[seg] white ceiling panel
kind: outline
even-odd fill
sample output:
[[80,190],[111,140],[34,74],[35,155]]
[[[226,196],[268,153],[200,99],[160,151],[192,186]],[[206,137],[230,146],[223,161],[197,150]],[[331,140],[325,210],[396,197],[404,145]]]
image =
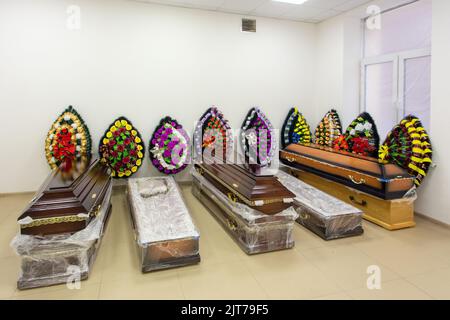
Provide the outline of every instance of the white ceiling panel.
[[130,0],[133,1],[155,3],[176,6],[187,7],[247,15],[268,17],[275,18],[315,23],[320,22],[370,2],[369,0],[310,0],[300,5],[278,2],[271,0]]

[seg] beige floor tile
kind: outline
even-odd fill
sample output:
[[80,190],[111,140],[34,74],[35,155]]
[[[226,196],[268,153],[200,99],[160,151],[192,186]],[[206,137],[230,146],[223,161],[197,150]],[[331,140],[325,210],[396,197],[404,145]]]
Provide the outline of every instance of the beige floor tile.
[[107,246],[100,249],[104,249],[104,256],[100,262],[99,268],[102,268],[102,278],[106,281],[113,281],[127,279],[134,279],[141,274],[141,267],[137,249],[137,246],[129,246],[125,244],[115,246]]
[[313,249],[306,251],[302,253],[305,257],[322,271],[328,278],[332,279],[344,290],[356,289],[361,287],[365,287],[369,276],[367,273],[368,266],[377,265],[381,270],[382,281],[385,282],[400,278],[401,277],[382,264],[370,257],[353,246],[345,245],[339,245],[337,246]]
[[232,239],[226,234],[229,239],[219,239],[215,237],[204,236],[200,236],[200,253],[202,261],[201,263],[204,264],[212,265],[220,263],[236,262],[241,260],[242,256],[245,255],[239,247],[235,244],[234,244]]
[[34,194],[30,193],[24,193],[26,194],[6,195],[0,195],[0,223],[4,224],[6,220],[9,222],[14,221],[18,218],[26,206],[33,197]]
[[22,291],[27,294],[16,295],[13,299],[20,300],[94,300],[98,299],[100,287],[100,284],[91,284],[87,285],[85,282],[81,282],[81,286],[80,289],[69,289],[64,286],[57,286],[55,290],[47,291],[29,290],[27,291]]
[[336,293],[342,291],[334,281],[329,279],[315,266],[299,253],[294,250],[283,251],[247,257],[244,261],[250,271],[271,299],[309,299]]
[[349,291],[346,293],[355,300],[428,300],[432,298],[421,290],[415,286],[405,280],[401,279],[399,280],[395,280],[387,283],[383,283],[381,290],[370,290],[366,288]]
[[266,299],[267,297],[262,288],[243,264],[238,262],[233,262],[214,265],[210,265],[202,264],[181,269],[178,272],[179,278],[185,299],[206,299],[210,300],[219,299]]
[[361,250],[369,256],[401,276],[404,277],[420,274],[447,267],[450,265],[440,256],[420,247],[415,247],[404,243],[400,240],[396,239],[396,234],[406,230],[401,230],[394,233],[389,237],[374,240],[369,242],[351,244]]
[[293,234],[295,241],[295,249],[301,252],[311,249],[324,247],[328,244],[318,236],[297,223],[295,223],[293,230]]
[[161,271],[133,277],[125,277],[120,280],[111,280],[103,281],[100,290],[99,299],[108,299],[119,300],[117,299],[150,300],[154,299],[158,300],[173,299],[179,300],[184,298],[180,285],[176,271],[172,270],[168,270],[164,271]]
[[20,260],[18,257],[8,257],[6,258],[1,258],[0,261],[0,299],[3,299],[12,297],[17,287],[17,282],[19,274]]
[[0,228],[0,258],[15,256],[15,251],[11,248],[10,244],[12,240],[18,232],[15,228],[7,225],[2,225]]
[[450,300],[450,268],[445,268],[447,269],[438,270],[425,274],[407,278],[405,279],[418,287],[431,296],[436,299],[445,300]]
[[333,300],[337,301],[346,300],[352,300],[352,298],[347,294],[345,292],[341,292],[341,293],[334,294],[317,298],[313,299],[316,300]]

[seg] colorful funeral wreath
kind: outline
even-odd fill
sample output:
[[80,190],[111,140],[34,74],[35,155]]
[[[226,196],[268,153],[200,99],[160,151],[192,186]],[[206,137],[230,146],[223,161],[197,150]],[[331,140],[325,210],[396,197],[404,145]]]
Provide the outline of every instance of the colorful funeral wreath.
[[52,125],[47,135],[45,143],[45,149],[47,161],[52,169],[59,167],[63,162],[70,163],[73,161],[89,161],[91,157],[91,137],[88,128],[82,118],[72,106],[69,106],[57,119]]
[[283,125],[282,130],[282,147],[284,148],[293,143],[298,144],[311,144],[311,133],[310,128],[305,119],[303,115],[299,112],[297,108],[292,108],[289,112],[287,117]]
[[326,114],[317,127],[315,131],[315,144],[322,146],[326,146],[329,147],[333,146],[333,141],[337,138],[342,134],[342,128],[340,119],[338,114],[336,110],[332,109]]
[[416,177],[415,182],[416,186],[420,186],[427,174],[432,163],[432,148],[430,139],[420,120],[416,116],[409,115],[402,120],[398,125],[396,125],[388,135],[383,145],[380,146],[379,153],[379,160],[383,163],[394,163],[407,170],[412,175]]
[[266,116],[261,110],[261,108],[251,108],[242,124],[240,138],[241,136],[241,145],[248,163],[253,164],[257,164],[261,166],[266,166],[270,164],[276,152],[276,144],[274,130],[272,124]]
[[190,154],[189,146],[190,140],[186,132],[178,122],[170,117],[162,119],[153,134],[149,145],[150,157],[152,163],[159,171],[168,175],[176,174],[184,170],[188,166]]
[[145,151],[143,142],[139,133],[133,126],[131,122],[124,117],[120,117],[109,126],[101,140],[99,150],[101,160],[111,168],[111,175],[116,178],[126,178],[131,176],[138,171],[139,167],[141,166]]
[[202,161],[205,153],[215,157],[221,156],[215,151],[217,147],[221,148],[220,153],[222,157],[221,161],[227,162],[227,159],[232,159],[233,145],[233,135],[227,119],[225,119],[223,113],[216,107],[210,107],[203,115],[197,123],[194,133],[194,152],[196,161]]
[[[359,155],[375,157],[377,156],[380,141],[377,129],[374,121],[368,112],[364,112],[355,119],[349,126],[346,131],[345,135],[345,139],[348,145],[348,151]],[[342,138],[339,140],[335,141],[334,145],[335,149],[338,143]]]

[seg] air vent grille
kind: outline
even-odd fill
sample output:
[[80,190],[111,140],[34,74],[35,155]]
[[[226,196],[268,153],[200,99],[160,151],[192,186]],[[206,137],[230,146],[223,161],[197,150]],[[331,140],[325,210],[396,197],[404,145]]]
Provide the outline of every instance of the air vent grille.
[[243,18],[242,21],[242,32],[256,32],[256,20],[252,19],[247,19]]

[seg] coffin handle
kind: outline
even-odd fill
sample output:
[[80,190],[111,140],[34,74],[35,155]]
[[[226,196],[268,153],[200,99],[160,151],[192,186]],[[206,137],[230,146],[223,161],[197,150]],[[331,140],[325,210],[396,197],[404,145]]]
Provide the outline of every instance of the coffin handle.
[[308,213],[302,212],[301,211],[300,216],[301,220],[306,221],[304,220],[308,220],[310,217]]
[[361,206],[366,207],[367,205],[367,201],[365,200],[358,201],[354,196],[349,196],[350,201],[355,204]]
[[357,185],[361,185],[366,183],[366,180],[363,178],[362,178],[358,181],[356,180],[354,176],[350,175],[349,176],[349,177],[352,182]]
[[236,203],[238,200],[237,196],[234,194],[230,192],[231,193],[227,193],[229,194],[227,195],[230,200],[234,203]]
[[291,163],[294,163],[295,161],[295,159],[290,157],[286,157],[286,160]]

